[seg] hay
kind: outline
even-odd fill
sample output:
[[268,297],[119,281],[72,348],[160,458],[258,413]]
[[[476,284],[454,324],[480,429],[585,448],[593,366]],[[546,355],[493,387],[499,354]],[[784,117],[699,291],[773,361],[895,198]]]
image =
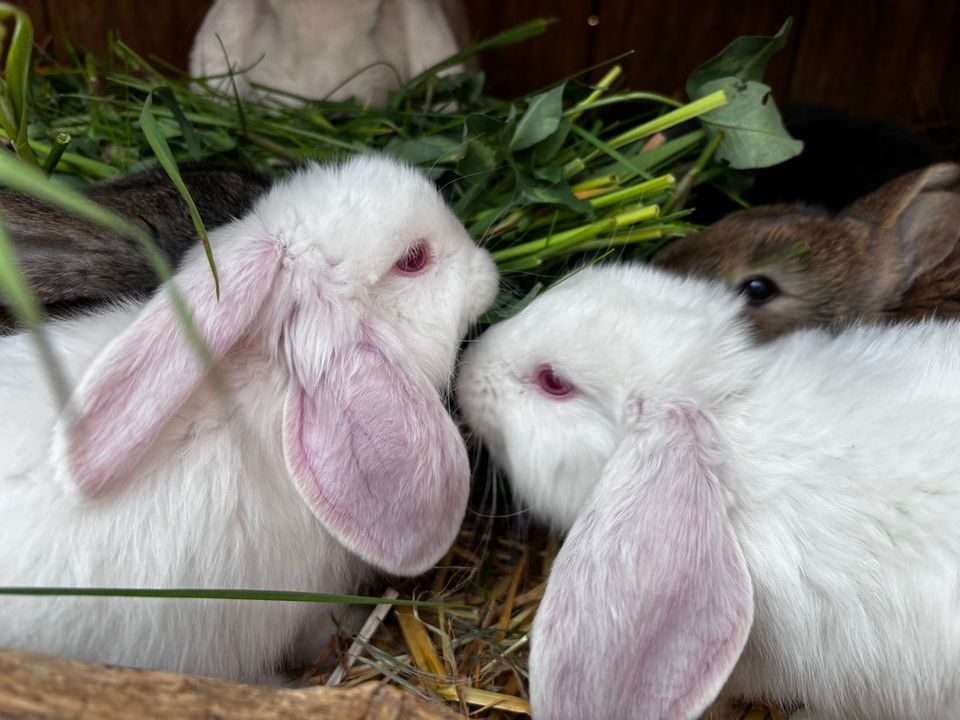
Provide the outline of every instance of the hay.
[[[360,637],[355,645],[363,650],[348,672],[308,670],[302,677],[306,683],[352,687],[374,679],[397,685],[472,718],[503,720],[529,715],[527,685],[530,629],[546,586],[549,570],[559,544],[545,529],[530,524],[523,513],[508,506],[493,512],[469,512],[457,541],[440,564],[429,574],[390,587],[400,598],[436,601],[455,606],[448,609],[400,608],[388,613],[371,637]],[[784,720],[787,716],[765,706],[720,702],[703,716],[704,720]],[[339,662],[352,657],[344,647],[337,652]]]

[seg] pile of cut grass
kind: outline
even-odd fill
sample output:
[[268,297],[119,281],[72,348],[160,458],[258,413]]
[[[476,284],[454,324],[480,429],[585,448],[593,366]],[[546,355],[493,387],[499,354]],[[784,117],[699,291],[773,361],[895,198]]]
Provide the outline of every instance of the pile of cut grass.
[[[517,42],[545,31],[550,22],[539,19],[484,41],[402,85],[384,108],[363,107],[351,101],[309,101],[270,89],[264,102],[242,101],[205,83],[192,83],[175,69],[149,62],[116,38],[103,58],[75,53],[67,65],[42,56],[30,70],[24,51],[8,54],[0,111],[0,141],[15,151],[22,162],[0,164],[0,183],[30,191],[30,169],[41,167],[54,178],[47,200],[65,203],[68,189],[161,163],[175,179],[177,162],[210,158],[238,160],[268,174],[281,175],[300,162],[335,158],[353,152],[382,151],[421,166],[438,184],[473,236],[488,248],[517,293],[501,298],[497,308],[508,315],[529,291],[564,274],[572,260],[630,251],[643,257],[665,240],[693,231],[682,207],[692,184],[713,179],[725,169],[710,162],[721,136],[688,122],[729,102],[722,89],[687,104],[654,94],[618,89],[619,67],[612,63],[601,83],[591,86],[571,77],[529,97],[506,102],[483,95],[483,73],[437,76],[438,71],[486,48]],[[15,13],[23,37],[28,19]],[[7,290],[28,304],[20,287]],[[668,138],[662,133],[682,125]]]
[[[544,31],[549,22],[537,20],[480,43],[401,86],[384,109],[286,96],[287,103],[242,101],[141,57],[117,38],[102,58],[74,52],[66,65],[45,57],[31,63],[32,30],[24,13],[0,3],[0,16],[16,19],[0,93],[0,144],[0,184],[30,192],[126,233],[150,246],[131,226],[86,203],[74,190],[86,184],[161,163],[176,182],[178,162],[211,158],[237,160],[271,175],[281,175],[300,162],[335,158],[351,152],[383,151],[421,166],[436,181],[473,236],[491,251],[508,283],[486,324],[511,314],[579,262],[623,254],[645,257],[667,239],[692,232],[684,205],[695,185],[720,178],[727,169],[713,160],[724,134],[689,122],[728,103],[730,96],[721,89],[686,104],[659,95],[618,88],[620,68],[612,62],[598,85],[583,83],[588,70],[529,97],[505,101],[484,96],[482,73],[438,77],[436,72],[484,49],[520,41]],[[475,717],[497,718],[529,713],[526,692],[529,633],[557,542],[514,518],[512,508],[480,503],[487,517],[472,510],[456,544],[433,573],[395,586],[350,647],[337,648],[339,670],[305,670],[308,683],[353,684],[373,679],[390,681]],[[43,341],[41,312],[20,279],[6,237],[0,231],[0,289],[21,321],[33,328],[56,383],[56,362]],[[391,598],[441,602],[447,606],[395,607]],[[739,715],[717,712],[711,717],[763,719],[766,711],[743,710]],[[155,253],[150,256],[162,278],[170,271]],[[206,239],[201,217],[195,217],[200,238]]]

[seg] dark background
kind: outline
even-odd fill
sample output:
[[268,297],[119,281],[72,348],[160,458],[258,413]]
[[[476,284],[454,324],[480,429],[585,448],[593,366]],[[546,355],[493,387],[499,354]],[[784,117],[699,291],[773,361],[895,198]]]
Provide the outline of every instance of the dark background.
[[[625,51],[636,51],[624,63],[630,87],[681,96],[686,75],[740,34],[773,34],[789,15],[795,22],[787,49],[772,61],[767,75],[778,101],[820,103],[898,123],[913,130],[948,130],[960,124],[960,0],[672,0],[466,0],[473,37],[483,37],[533,17],[552,16],[559,20],[544,37],[482,57],[490,93],[508,97],[534,89]],[[15,3],[28,11],[35,22],[37,42],[57,51],[65,28],[75,44],[95,51],[103,48],[107,30],[115,29],[140,54],[155,55],[184,68],[193,36],[211,2],[203,0],[165,0],[149,3],[131,0],[31,0]]]

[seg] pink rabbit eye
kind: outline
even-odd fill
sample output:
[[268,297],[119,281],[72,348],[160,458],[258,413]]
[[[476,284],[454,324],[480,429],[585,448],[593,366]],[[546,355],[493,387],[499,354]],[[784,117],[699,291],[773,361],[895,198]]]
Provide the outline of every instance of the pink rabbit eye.
[[536,376],[536,381],[541,390],[547,394],[554,397],[564,397],[569,395],[573,392],[574,388],[572,384],[555,373],[552,367],[545,365],[538,370]]
[[407,274],[416,274],[423,270],[429,263],[431,254],[427,242],[422,240],[410,248],[395,264],[396,269],[401,272]]

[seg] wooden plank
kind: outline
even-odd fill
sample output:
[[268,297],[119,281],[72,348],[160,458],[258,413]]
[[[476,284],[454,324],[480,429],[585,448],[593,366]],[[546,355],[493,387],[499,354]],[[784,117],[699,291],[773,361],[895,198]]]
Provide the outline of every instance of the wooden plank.
[[212,0],[175,0],[145,4],[138,2],[113,2],[109,0],[47,0],[50,31],[54,37],[54,48],[61,48],[64,34],[78,47],[101,53],[105,49],[108,31],[117,31],[122,39],[137,52],[147,58],[154,55],[180,67],[186,67],[188,54],[195,34]]
[[942,89],[955,95],[958,91],[957,80],[944,77],[960,22],[960,3],[944,0],[811,0],[805,30],[797,57],[790,93],[793,100],[832,105],[851,112],[885,118],[904,124],[915,124],[936,114]]
[[731,41],[741,35],[770,35],[776,32],[788,16],[794,16],[794,25],[787,47],[772,60],[766,74],[778,102],[784,98],[789,85],[793,57],[798,47],[808,0],[782,0],[776,3],[765,0],[725,0],[721,3],[686,2],[664,3],[657,0],[600,0],[598,14],[596,59],[604,59],[632,49],[635,53],[623,63],[628,86],[686,98],[684,88],[686,78],[693,69],[719,52]]
[[234,720],[384,720],[454,720],[458,717],[441,705],[432,704],[396,687],[373,682],[348,689],[319,687],[300,689],[237,684],[220,680],[163,672],[111,667],[16,651],[0,651],[0,718],[31,718],[35,720],[119,720],[128,718],[155,719],[208,720],[212,718],[230,718]]

